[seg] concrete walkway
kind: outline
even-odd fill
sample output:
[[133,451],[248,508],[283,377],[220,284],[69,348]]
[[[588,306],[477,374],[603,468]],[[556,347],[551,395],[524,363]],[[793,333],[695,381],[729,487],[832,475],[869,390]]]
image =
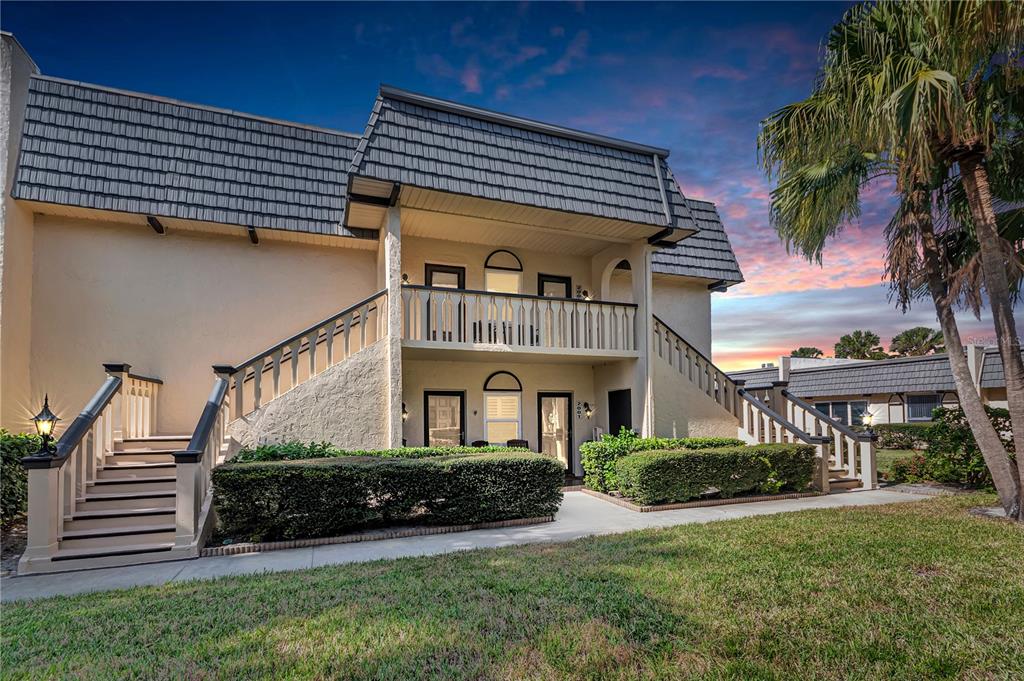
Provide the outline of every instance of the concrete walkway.
[[923,500],[925,496],[879,490],[866,492],[839,493],[828,496],[646,513],[630,511],[579,492],[568,492],[554,522],[531,526],[481,530],[457,533],[285,550],[54,574],[4,578],[0,583],[0,598],[5,602],[18,600],[124,588],[253,573],[296,570],[322,566],[415,556],[433,555],[457,551],[524,544],[567,541],[587,536],[620,533],[638,529],[663,527],[812,509],[848,506],[866,506]]

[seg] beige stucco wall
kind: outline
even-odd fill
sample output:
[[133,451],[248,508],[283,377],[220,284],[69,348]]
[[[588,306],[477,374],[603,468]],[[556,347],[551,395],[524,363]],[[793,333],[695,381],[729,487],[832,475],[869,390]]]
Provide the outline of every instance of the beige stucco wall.
[[165,432],[191,432],[212,384],[211,363],[238,363],[377,290],[375,252],[264,240],[257,246],[251,245],[240,230],[237,237],[173,231],[162,237],[145,226],[121,225],[37,215],[35,226],[31,371],[33,392],[49,391],[54,408],[68,422],[81,409],[103,379],[102,361],[129,362],[137,372],[162,378],[159,428]]
[[43,395],[32,393],[29,368],[31,342],[33,218],[30,212],[9,197],[20,143],[28,79],[36,70],[29,56],[10,35],[0,36],[0,189],[3,193],[0,199],[0,426],[15,431],[30,430],[29,417],[38,411]]
[[388,343],[386,338],[374,343],[275,399],[257,410],[231,423],[229,431],[236,445],[245,446],[292,441],[326,441],[345,449],[380,449],[389,447],[388,426],[388,407],[389,375],[387,363]]
[[577,408],[577,404],[585,402],[595,405],[595,369],[588,365],[545,363],[461,362],[414,360],[403,358],[403,400],[410,415],[403,428],[403,435],[409,447],[423,445],[424,431],[424,390],[452,390],[465,391],[466,423],[466,444],[484,438],[484,384],[488,376],[499,370],[508,371],[517,376],[522,384],[522,435],[534,450],[539,446],[538,435],[537,392],[572,392],[572,402],[574,439],[577,450],[573,457],[577,474],[582,474],[578,459],[578,445],[593,438],[593,429],[598,423],[599,413],[589,420]]
[[660,275],[653,278],[652,286],[653,308],[655,314],[704,355],[710,357],[712,341],[711,324],[711,295],[706,282],[700,282],[684,278]]
[[654,389],[655,434],[662,437],[706,437],[710,436],[737,437],[737,420],[666,361],[655,356],[651,361]]
[[[409,283],[424,285],[424,264],[429,263],[466,267],[466,287],[473,290],[484,290],[484,264],[488,255],[499,247],[429,238],[402,236],[402,273],[408,275]],[[520,258],[523,264],[523,294],[537,294],[538,273],[572,277],[573,296],[577,286],[590,291],[594,290],[591,284],[591,259],[587,257],[545,252],[516,248],[508,249]]]

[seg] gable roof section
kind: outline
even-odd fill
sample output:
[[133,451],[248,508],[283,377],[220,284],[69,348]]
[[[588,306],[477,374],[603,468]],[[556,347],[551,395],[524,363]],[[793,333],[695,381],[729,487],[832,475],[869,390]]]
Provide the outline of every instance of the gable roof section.
[[695,230],[695,223],[664,161],[669,151],[519,118],[383,86],[351,169],[353,175],[438,191],[674,229]]
[[14,198],[88,208],[255,227],[340,236],[372,236],[372,232],[342,227],[348,167],[358,136],[145,95],[46,77],[34,77],[30,82],[20,159],[12,191]]
[[652,256],[652,268],[655,273],[703,278],[729,285],[741,283],[744,279],[717,210],[713,203],[686,198],[677,193],[676,201],[685,203],[695,220],[698,232],[670,247],[656,250]]

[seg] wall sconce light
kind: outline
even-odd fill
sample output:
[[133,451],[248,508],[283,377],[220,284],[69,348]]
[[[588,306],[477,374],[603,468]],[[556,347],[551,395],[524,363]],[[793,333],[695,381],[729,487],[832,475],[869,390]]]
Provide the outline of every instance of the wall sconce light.
[[403,284],[408,284],[409,282],[409,276],[406,272],[401,275],[401,280]]
[[583,406],[584,414],[588,420],[592,418],[593,414],[593,409],[588,402],[584,402]]
[[56,423],[60,420],[50,409],[48,403],[48,393],[44,398],[44,404],[41,410],[32,420],[35,426],[37,432],[41,439],[40,454],[52,455],[56,452],[52,446],[52,439],[53,433]]
[[592,300],[592,298],[589,292],[585,289],[582,292],[582,296],[583,300],[588,301]]
[[403,401],[402,406],[401,416],[403,423],[407,421],[409,417],[409,413],[406,407],[406,405]]

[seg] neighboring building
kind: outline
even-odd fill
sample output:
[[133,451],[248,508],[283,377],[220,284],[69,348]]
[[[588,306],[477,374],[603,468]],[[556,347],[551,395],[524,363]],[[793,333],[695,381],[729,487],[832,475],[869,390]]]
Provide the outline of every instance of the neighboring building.
[[[569,475],[580,475],[579,445],[625,426],[646,435],[737,435],[753,442],[806,436],[772,427],[777,422],[711,363],[711,295],[743,280],[715,205],[682,194],[663,150],[381,86],[364,131],[342,132],[44,76],[10,34],[3,35],[0,92],[4,187],[0,259],[0,423],[13,431],[27,430],[45,395],[62,420],[56,457],[30,461],[29,538],[22,571],[194,556],[209,526],[209,468],[244,444],[323,439],[348,449],[519,442],[561,461]],[[872,458],[864,466],[832,471],[832,479],[870,488],[874,483]]]
[[[930,421],[935,407],[956,408],[959,404],[956,388],[946,353],[922,356],[874,360],[845,360],[840,364],[833,364],[828,360],[810,360],[799,358],[781,357],[777,366],[731,372],[730,377],[743,383],[745,390],[757,393],[769,393],[774,383],[786,382],[788,392],[813,404],[823,413],[845,424],[861,425],[864,413],[871,413],[875,423],[900,423]],[[1006,395],[1001,360],[997,349],[971,345],[967,347],[968,362],[975,385],[984,403],[994,407],[1006,408]]]

